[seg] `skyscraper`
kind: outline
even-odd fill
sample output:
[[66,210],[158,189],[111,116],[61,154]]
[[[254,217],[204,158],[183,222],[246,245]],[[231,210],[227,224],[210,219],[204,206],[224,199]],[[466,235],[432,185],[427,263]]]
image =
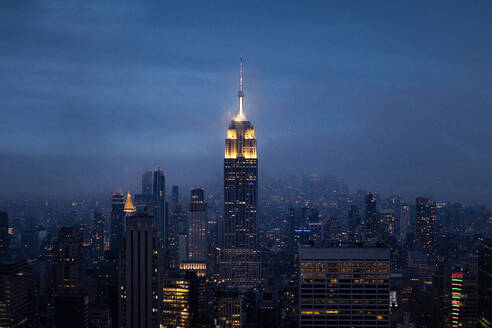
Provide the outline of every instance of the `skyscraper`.
[[98,262],[104,259],[104,217],[102,213],[95,211],[94,213],[94,217],[92,235],[92,257],[94,261]]
[[163,303],[162,314],[162,326],[167,327],[186,328],[190,327],[191,320],[190,305],[190,282],[179,275],[175,274],[170,274],[163,280],[163,290],[162,299]]
[[84,266],[82,246],[83,240],[81,231],[79,226],[66,227],[62,227],[59,232],[58,247],[58,252],[56,260],[56,291],[57,295],[74,295],[81,294],[84,289]]
[[145,195],[152,195],[153,180],[152,171],[150,170],[146,170],[142,176],[142,194]]
[[120,282],[119,299],[120,327],[126,328],[139,327],[144,328],[159,327],[160,321],[160,282],[159,278],[161,274],[159,266],[159,253],[160,249],[153,216],[145,210],[139,211],[127,214],[126,225],[120,256],[120,269],[119,274]]
[[206,205],[204,201],[204,193],[203,189],[191,189],[191,201],[189,209],[190,215],[188,242],[188,260],[194,262],[205,262],[207,258],[207,226]]
[[365,198],[365,212],[366,238],[369,240],[375,240],[378,235],[378,219],[376,199],[375,195],[371,193],[368,193]]
[[29,307],[28,290],[28,270],[26,260],[22,259],[0,258],[0,327],[12,328],[17,327],[22,327],[27,324]]
[[433,262],[437,262],[436,255],[437,240],[438,235],[437,230],[436,204],[433,200],[420,197],[416,197],[416,209],[415,232],[416,241],[415,245],[417,249],[426,253],[428,259]]
[[478,272],[479,308],[478,306],[480,324],[484,327],[492,327],[492,239],[487,239],[482,241],[478,248]]
[[461,263],[457,264],[452,268],[451,277],[451,288],[450,327],[477,327],[478,321],[478,256],[470,255]]
[[133,198],[135,207],[141,205],[151,207],[153,206],[154,199],[153,194],[153,174],[152,170],[148,170],[143,173],[142,178],[142,189],[140,194],[134,194],[134,198]]
[[78,226],[62,227],[59,232],[58,251],[56,266],[56,287],[55,310],[55,323],[56,327],[69,327],[84,328],[88,327],[88,297],[85,293],[84,272],[84,264],[82,247],[83,239],[79,225]]
[[408,231],[410,223],[410,209],[408,204],[401,204],[400,209],[400,241],[406,241]]
[[389,292],[389,282],[390,254],[389,249],[376,247],[362,247],[350,244],[342,244],[307,246],[299,246],[299,327],[390,327],[389,312],[390,303]]
[[163,170],[159,168],[160,169],[154,170],[153,183],[153,204],[154,208],[153,213],[156,224],[157,231],[162,241],[166,240],[167,222],[167,217],[165,189],[165,178]]
[[112,196],[111,226],[111,232],[110,245],[111,253],[113,258],[117,258],[119,252],[124,226],[124,206],[125,202],[124,195],[120,193],[113,193]]
[[256,141],[254,127],[244,114],[244,101],[242,67],[242,57],[241,60],[239,95],[239,112],[229,126],[225,143],[224,174],[224,247],[221,254],[220,271],[223,279],[241,285],[254,285],[260,281],[260,264],[257,252],[257,199],[258,187],[257,180],[258,174]]
[[167,267],[171,270],[176,270],[181,262],[186,260],[188,256],[188,236],[189,230],[187,218],[187,213],[184,211],[179,198],[179,186],[173,184],[170,202],[170,211],[168,216],[168,220],[166,234]]
[[7,256],[9,252],[9,239],[8,228],[9,222],[8,217],[8,213],[4,212],[0,212],[0,257]]

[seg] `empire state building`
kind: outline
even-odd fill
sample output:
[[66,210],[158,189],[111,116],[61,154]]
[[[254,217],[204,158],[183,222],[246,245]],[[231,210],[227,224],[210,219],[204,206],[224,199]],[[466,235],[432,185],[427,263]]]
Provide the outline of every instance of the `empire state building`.
[[257,248],[257,218],[258,184],[257,148],[254,127],[244,114],[244,103],[242,59],[241,57],[240,80],[238,99],[238,113],[229,126],[225,143],[224,172],[224,237],[220,260],[220,275],[223,280],[234,285],[257,285],[260,281],[260,263]]

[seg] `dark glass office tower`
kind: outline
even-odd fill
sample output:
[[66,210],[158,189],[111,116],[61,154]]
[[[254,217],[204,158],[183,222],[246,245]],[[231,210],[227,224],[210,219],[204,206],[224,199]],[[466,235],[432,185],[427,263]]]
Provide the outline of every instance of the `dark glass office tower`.
[[117,258],[119,251],[122,235],[124,227],[124,207],[125,201],[123,193],[113,193],[112,196],[111,226],[111,231],[110,246],[112,258]]
[[142,194],[145,195],[152,195],[153,181],[153,177],[152,170],[147,170],[142,176]]
[[257,181],[258,173],[256,140],[254,127],[244,114],[244,96],[242,82],[242,59],[241,61],[240,87],[239,94],[239,111],[236,117],[232,120],[227,133],[227,138],[225,142],[224,175],[224,246],[222,250],[220,268],[222,278],[236,285],[256,285],[260,279],[260,265],[257,252],[257,203],[258,185]]
[[160,168],[154,171],[153,182],[153,203],[154,209],[153,213],[156,226],[159,236],[162,240],[166,240],[167,236],[166,235],[167,228],[166,211],[165,181],[164,171]]
[[59,232],[58,248],[58,252],[56,260],[56,287],[55,310],[55,319],[56,327],[71,327],[84,328],[88,327],[88,297],[85,293],[86,289],[84,270],[84,262],[82,246],[83,242],[82,232],[79,226],[74,226],[70,227],[62,227]]
[[120,282],[119,298],[120,328],[128,328],[139,327],[144,328],[159,327],[161,315],[161,306],[162,298],[160,277],[162,268],[159,267],[159,254],[160,250],[159,239],[156,232],[154,219],[151,213],[140,209],[136,212],[127,214],[126,228],[123,237],[123,241],[120,256],[120,270],[119,274]]

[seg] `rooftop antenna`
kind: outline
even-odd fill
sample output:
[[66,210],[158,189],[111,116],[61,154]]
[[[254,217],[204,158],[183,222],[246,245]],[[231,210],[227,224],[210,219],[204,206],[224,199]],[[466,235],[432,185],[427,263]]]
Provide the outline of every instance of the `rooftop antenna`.
[[244,101],[243,82],[243,58],[244,57],[240,56],[240,82],[238,95],[239,99],[239,112],[236,118],[238,121],[245,120],[246,118],[243,111]]

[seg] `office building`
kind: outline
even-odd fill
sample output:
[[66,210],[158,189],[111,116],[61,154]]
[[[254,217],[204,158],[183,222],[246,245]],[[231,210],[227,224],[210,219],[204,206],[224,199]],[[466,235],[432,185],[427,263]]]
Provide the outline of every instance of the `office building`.
[[111,225],[111,230],[110,245],[111,253],[113,258],[117,258],[119,251],[123,232],[124,228],[124,206],[125,202],[124,195],[120,193],[113,193],[112,198]]
[[159,239],[157,235],[155,222],[150,209],[139,208],[139,211],[127,215],[126,224],[120,257],[120,267],[119,274],[120,282],[119,299],[120,327],[125,328],[139,327],[142,328],[150,328],[159,327],[160,321],[160,301],[161,295],[159,290],[161,270],[159,266]]
[[365,224],[366,236],[367,240],[371,241],[377,239],[379,235],[379,229],[378,218],[377,207],[376,196],[372,193],[368,193],[365,197]]
[[188,246],[188,261],[195,262],[206,262],[207,258],[207,224],[206,205],[204,199],[204,193],[203,189],[191,189],[191,200],[189,210],[189,223]]
[[59,230],[58,249],[58,253],[56,257],[56,295],[78,295],[84,293],[84,263],[82,246],[83,242],[82,233],[80,227],[76,225],[77,226],[63,227]]
[[167,226],[167,212],[166,199],[165,178],[163,170],[159,168],[159,169],[154,170],[153,181],[153,213],[157,231],[162,243],[166,240],[167,236],[166,234],[168,229]]
[[243,298],[240,292],[237,289],[229,288],[225,290],[219,290],[215,292],[214,300],[214,304],[216,317],[216,327],[221,328],[230,328],[241,327],[244,320],[244,315],[242,311],[243,305]]
[[190,302],[191,302],[190,289],[190,282],[179,275],[171,274],[164,278],[162,298],[163,305],[162,310],[162,326],[166,327],[185,328],[190,327],[191,323]]
[[27,262],[23,259],[14,259],[3,257],[5,258],[0,258],[0,327],[11,328],[15,328],[25,326],[28,320],[29,303],[28,294],[28,285]]
[[299,327],[337,327],[341,328],[362,327],[390,327],[389,312],[390,305],[389,286],[390,251],[386,248],[374,247],[361,247],[357,244],[334,244],[328,245],[307,246],[299,245],[299,274],[300,278],[298,295],[299,303]]
[[95,262],[103,261],[104,257],[104,252],[105,248],[104,241],[104,215],[97,211],[94,214],[92,234],[91,238],[92,242],[92,257]]
[[148,170],[142,174],[142,195],[152,195],[153,193],[153,174],[152,170]]
[[78,225],[69,227],[62,227],[59,232],[58,247],[58,253],[56,259],[56,286],[55,309],[55,327],[67,327],[88,328],[88,297],[86,291],[83,251],[82,249],[83,239],[80,227]]
[[451,327],[458,327],[473,328],[477,327],[478,321],[478,256],[470,255],[460,263],[455,265],[452,269],[450,287],[451,291],[450,322]]
[[417,250],[423,251],[426,255],[429,261],[433,262],[437,262],[437,253],[436,253],[438,233],[436,210],[436,205],[433,200],[420,197],[416,197],[416,209],[415,232],[415,246]]

